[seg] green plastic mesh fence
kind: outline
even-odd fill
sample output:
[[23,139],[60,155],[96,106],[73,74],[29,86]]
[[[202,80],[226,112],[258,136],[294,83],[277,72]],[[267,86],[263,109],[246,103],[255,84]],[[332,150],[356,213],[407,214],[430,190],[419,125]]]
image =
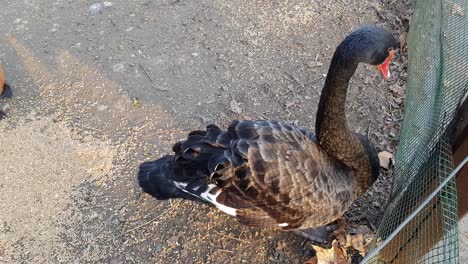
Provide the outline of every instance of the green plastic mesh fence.
[[[400,137],[400,143],[395,165],[395,178],[389,205],[378,231],[378,239],[372,244],[374,248],[391,234],[395,229],[453,170],[451,143],[451,125],[458,106],[467,94],[468,86],[468,0],[417,0],[408,40],[409,65],[404,119]],[[440,191],[438,195],[375,256],[368,263],[458,263],[458,256],[457,197],[454,179]]]

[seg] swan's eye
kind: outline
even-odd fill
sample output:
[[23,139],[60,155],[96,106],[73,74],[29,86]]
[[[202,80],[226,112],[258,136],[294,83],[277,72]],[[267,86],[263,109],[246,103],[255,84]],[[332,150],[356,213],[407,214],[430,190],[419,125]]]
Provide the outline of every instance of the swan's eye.
[[393,56],[394,55],[398,54],[399,49],[398,48],[396,49],[391,47],[386,50],[390,53],[388,54],[392,54],[393,52]]

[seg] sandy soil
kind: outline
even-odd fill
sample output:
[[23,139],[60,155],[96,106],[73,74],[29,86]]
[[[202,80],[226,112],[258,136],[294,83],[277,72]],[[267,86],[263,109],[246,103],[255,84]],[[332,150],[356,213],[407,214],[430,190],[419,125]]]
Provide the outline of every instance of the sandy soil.
[[[191,130],[212,122],[225,126],[231,119],[245,116],[283,120],[313,127],[319,95],[333,50],[342,38],[356,26],[364,24],[379,24],[392,30],[398,35],[406,30],[411,13],[411,1],[396,4],[389,0],[343,1],[219,1],[123,1],[109,2],[42,0],[38,1],[11,1],[2,11],[4,23],[0,25],[0,56],[15,93],[15,99],[0,102],[0,106],[9,116],[0,123],[0,263],[301,263],[311,256],[311,252],[303,249],[302,240],[290,234],[241,226],[233,219],[204,205],[178,200],[160,202],[141,194],[135,183],[136,168],[140,162],[168,153],[171,145]],[[385,83],[372,67],[360,66],[352,81],[348,99],[349,124],[356,132],[367,133],[380,150],[395,152],[402,113],[406,56],[400,56],[392,66],[395,75]],[[359,213],[367,213],[371,222],[378,224],[392,180],[387,172],[371,192],[372,201],[364,199],[353,209]]]

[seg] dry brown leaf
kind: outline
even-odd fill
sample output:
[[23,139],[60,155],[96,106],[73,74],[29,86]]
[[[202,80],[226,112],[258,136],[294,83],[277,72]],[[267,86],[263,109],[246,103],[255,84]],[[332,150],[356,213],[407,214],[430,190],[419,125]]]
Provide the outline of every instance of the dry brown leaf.
[[242,108],[240,107],[238,102],[234,99],[233,98],[230,102],[230,107],[232,112],[239,114],[242,112]]
[[316,253],[317,260],[317,264],[333,264],[334,262],[335,256],[334,249],[333,247],[329,249],[324,248],[316,246],[312,246]]
[[350,262],[347,258],[346,250],[341,248],[339,243],[335,239],[332,243],[332,248],[328,249],[316,246],[312,246],[316,253],[316,256],[317,260],[316,264],[349,264]]
[[407,32],[403,32],[401,36],[400,37],[400,50],[404,50],[406,46],[407,42],[408,33]]
[[306,261],[304,264],[318,264],[318,260],[317,256],[314,256],[314,257]]
[[[333,232],[335,239],[332,243],[332,248],[327,249],[316,246],[312,246],[312,247],[316,253],[316,257],[310,260],[305,264],[350,264],[352,258],[358,251],[361,256],[366,256],[368,250],[368,246],[375,237],[375,232],[371,230],[368,226],[350,222],[347,219],[343,218],[338,220],[339,228]],[[348,250],[352,249],[355,253],[348,255]]]
[[385,169],[388,170],[393,163],[393,158],[394,158],[393,154],[390,153],[386,151],[383,151],[379,153],[378,154],[380,164],[380,168],[381,167]]
[[350,241],[353,248],[357,250],[361,253],[365,253],[367,250],[366,243],[364,239],[364,234],[360,233],[361,234],[357,234],[351,237]]
[[451,11],[453,15],[462,16],[466,15],[464,13],[464,8],[459,5],[455,3],[454,2],[451,10]]
[[276,247],[276,249],[282,251],[286,249],[287,247],[287,243],[284,241],[278,241]]
[[348,259],[345,247],[344,249],[340,248],[339,243],[336,241],[335,240],[332,244],[332,249],[333,247],[335,255],[334,262],[336,264],[347,264],[351,263],[351,260],[348,260]]

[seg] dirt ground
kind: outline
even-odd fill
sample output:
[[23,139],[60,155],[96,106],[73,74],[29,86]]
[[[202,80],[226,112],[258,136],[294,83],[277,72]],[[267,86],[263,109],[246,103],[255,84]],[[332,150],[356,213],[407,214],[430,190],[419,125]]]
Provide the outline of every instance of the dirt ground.
[[[136,169],[142,161],[156,158],[170,151],[171,145],[191,130],[213,123],[225,126],[231,119],[246,117],[276,119],[313,127],[319,95],[334,48],[354,28],[363,24],[378,24],[392,30],[398,36],[407,29],[413,1],[372,0],[274,1],[217,0],[207,1],[182,0],[156,1],[137,0],[103,2],[50,0],[28,1],[12,1],[2,6],[0,30],[0,59],[16,96],[12,100],[0,101],[0,107],[9,115],[0,124],[0,263],[301,263],[313,254],[301,245],[303,240],[288,233],[240,226],[235,220],[204,205],[178,200],[160,202],[140,193],[135,181]],[[373,67],[360,66],[351,83],[348,98],[349,124],[356,132],[367,133],[380,150],[396,151],[406,73],[406,56],[399,56],[392,65],[393,77],[385,83]],[[354,209],[368,215],[370,221],[377,226],[391,182],[391,176],[385,172],[371,192],[373,198],[358,202]]]

